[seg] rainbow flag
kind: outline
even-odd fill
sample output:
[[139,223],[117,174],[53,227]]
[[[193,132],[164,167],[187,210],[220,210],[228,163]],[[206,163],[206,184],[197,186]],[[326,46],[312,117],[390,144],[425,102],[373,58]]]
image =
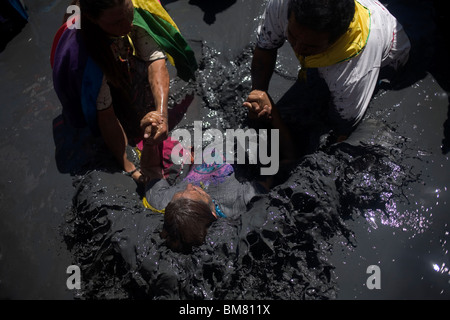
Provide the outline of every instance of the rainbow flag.
[[197,66],[196,60],[193,52],[181,34],[176,24],[162,6],[158,0],[132,0],[135,7],[135,11],[133,24],[144,29],[166,53],[170,62],[176,67],[179,77],[184,80],[194,79]]
[[[75,28],[70,30],[65,22],[57,32],[53,42],[50,61],[53,71],[54,88],[63,107],[63,113],[73,126],[79,128],[88,126],[94,134],[100,134],[97,123],[96,106],[97,97],[102,83],[103,75],[102,71],[89,55],[83,41],[81,32]],[[135,7],[134,25],[141,27],[150,35],[166,54],[169,60],[175,67],[180,78],[186,81],[195,78],[195,72],[198,68],[194,53],[181,34],[177,26],[158,0],[132,0]]]

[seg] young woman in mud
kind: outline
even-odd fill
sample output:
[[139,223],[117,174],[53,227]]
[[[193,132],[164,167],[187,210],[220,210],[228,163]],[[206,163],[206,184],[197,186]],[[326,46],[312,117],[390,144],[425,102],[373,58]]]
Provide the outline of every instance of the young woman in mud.
[[[389,11],[376,0],[342,0],[338,1],[322,0],[269,0],[266,10],[265,17],[258,31],[258,36],[252,63],[252,90],[243,106],[248,109],[250,118],[264,119],[270,117],[274,109],[278,109],[285,123],[300,144],[296,149],[299,155],[315,150],[318,145],[320,135],[332,130],[337,141],[345,140],[361,120],[365,113],[380,76],[380,68],[389,71],[396,70],[405,64],[409,57],[410,43],[402,27]],[[270,80],[275,67],[278,49],[284,44],[287,39],[301,65],[298,80],[276,105],[271,100],[268,92]]]
[[249,203],[260,195],[267,193],[272,183],[272,178],[250,181],[241,174],[240,168],[227,163],[219,164],[208,164],[204,163],[200,165],[192,165],[187,173],[180,177],[174,182],[156,177],[147,185],[144,203],[147,208],[164,215],[164,222],[161,236],[169,248],[175,251],[186,253],[190,252],[193,247],[203,244],[209,227],[215,221],[220,218],[234,219],[247,212]]
[[172,250],[185,253],[190,252],[194,246],[203,245],[209,226],[219,218],[228,218],[233,219],[246,212],[248,204],[254,199],[267,192],[269,186],[263,182],[240,182],[235,175],[235,170],[233,166],[227,163],[219,165],[198,165],[193,167],[185,179],[175,186],[171,186],[164,180],[154,181],[152,185],[148,186],[146,197],[152,204],[147,203],[147,207],[164,214],[164,222],[161,237],[165,239],[166,245]]
[[[181,179],[181,174],[175,183],[171,182],[156,176],[151,177],[152,181],[146,186],[146,196],[143,203],[147,208],[164,215],[164,222],[161,237],[165,239],[166,245],[172,250],[186,253],[191,251],[192,247],[203,244],[209,227],[215,221],[220,218],[228,218],[233,219],[248,211],[248,206],[253,200],[266,193],[273,186],[283,180],[293,162],[293,154],[288,150],[280,150],[280,170],[276,175],[260,176],[251,179],[235,172],[236,168],[240,172],[247,172],[249,167],[237,167],[227,163],[192,165],[185,177]],[[283,124],[279,115],[275,110],[268,125],[273,129],[277,129],[280,137],[285,145],[292,145],[291,138]],[[216,153],[215,144],[208,146],[208,152]],[[222,150],[233,150],[230,146],[225,146]],[[167,158],[165,162],[172,161]],[[154,172],[159,169],[155,168]]]
[[[193,76],[192,71],[197,66],[192,52],[179,33],[175,25],[158,1],[128,0],[78,0],[71,3],[79,7],[81,14],[80,29],[68,28],[69,21],[62,27],[55,38],[52,56],[55,89],[63,106],[63,114],[75,127],[87,125],[95,132],[100,134],[126,174],[131,176],[137,183],[146,183],[147,167],[152,167],[153,154],[160,152],[161,144],[168,136],[168,109],[169,75],[166,65],[166,53],[172,50],[177,53],[175,66],[182,65],[185,79]],[[128,159],[126,149],[128,144],[134,146],[143,140],[141,168],[137,169],[134,163]],[[162,42],[158,34],[159,30],[164,30],[165,37]],[[170,43],[162,49],[159,43]],[[154,34],[155,28],[160,28]]]

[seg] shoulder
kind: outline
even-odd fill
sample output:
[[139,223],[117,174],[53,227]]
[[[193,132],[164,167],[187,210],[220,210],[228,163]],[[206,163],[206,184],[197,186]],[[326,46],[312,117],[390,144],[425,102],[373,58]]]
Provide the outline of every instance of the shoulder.
[[279,18],[280,19],[287,19],[287,15],[289,3],[289,0],[270,0],[267,2],[266,9],[266,14],[269,14]]
[[171,187],[167,180],[163,179],[156,179],[151,181],[146,185],[145,192],[145,196],[148,203],[153,207],[159,210],[164,209],[170,201],[172,197],[175,192],[175,188]]
[[131,32],[130,35],[134,41],[138,41],[150,39],[154,40],[152,38],[146,30],[134,24]]
[[156,42],[148,32],[142,28],[138,26],[134,26],[131,33],[131,37],[134,43],[136,51],[137,56],[146,61],[152,61],[166,58],[164,53]]
[[358,2],[369,10],[371,14],[372,29],[382,29],[386,30],[387,28],[389,34],[396,23],[396,19],[386,7],[377,0],[358,0]]
[[266,49],[272,49],[281,47],[284,43],[286,39],[286,33],[288,22],[288,8],[289,0],[270,0],[267,4],[263,18],[260,25],[258,29],[258,41],[257,45],[261,48]]

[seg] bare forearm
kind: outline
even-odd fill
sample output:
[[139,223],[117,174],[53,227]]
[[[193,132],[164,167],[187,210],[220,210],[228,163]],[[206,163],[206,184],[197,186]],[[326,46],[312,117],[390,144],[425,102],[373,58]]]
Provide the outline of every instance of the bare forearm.
[[[256,47],[254,53],[252,64],[252,84],[253,94],[250,95],[250,101],[255,101],[260,105],[270,105],[270,121],[272,128],[279,130],[282,155],[283,159],[290,159],[295,158],[293,144],[293,139],[282,120],[278,110],[268,93],[269,84],[275,68],[277,56],[277,49],[267,50]],[[259,113],[264,114],[264,111]]]
[[98,122],[101,133],[105,143],[119,163],[119,164],[125,171],[130,172],[134,170],[135,168],[134,164],[127,159],[126,152],[126,148],[128,141],[125,133],[121,125],[114,112],[113,107],[108,108],[108,109],[98,112]]
[[252,81],[252,90],[268,91],[270,81],[273,74],[276,62],[277,56],[277,50],[267,50],[256,47],[254,52],[251,69]]
[[165,60],[161,59],[152,62],[148,64],[148,80],[155,104],[155,110],[150,111],[148,114],[141,119],[141,128],[144,132],[144,142],[152,144],[158,144],[168,137],[168,98],[170,81],[169,80],[169,74],[167,69]]
[[272,110],[272,119],[271,124],[273,129],[279,129],[279,135],[280,141],[279,139],[281,154],[281,160],[292,160],[297,158],[296,147],[295,149],[294,140],[288,128],[284,123],[278,110],[275,106]]
[[144,175],[150,180],[155,179],[162,179],[163,177],[162,166],[160,145],[156,145],[144,144],[144,147],[142,151],[141,162],[141,170]]
[[168,114],[168,99],[170,80],[169,74],[166,66],[166,62],[164,59],[160,59],[153,62],[149,64],[148,71],[148,79],[154,100],[155,101],[156,111],[160,112],[167,120]]

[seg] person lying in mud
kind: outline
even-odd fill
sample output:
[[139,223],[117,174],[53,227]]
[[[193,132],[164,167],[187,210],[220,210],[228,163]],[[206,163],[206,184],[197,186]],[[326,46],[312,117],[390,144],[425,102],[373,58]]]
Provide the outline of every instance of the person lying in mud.
[[236,167],[228,163],[216,164],[208,164],[204,163],[200,165],[192,165],[189,171],[181,181],[172,185],[165,179],[156,177],[147,185],[144,203],[147,208],[164,215],[164,221],[163,228],[160,234],[169,248],[175,252],[189,253],[194,246],[199,246],[203,244],[209,227],[212,223],[221,218],[233,219],[246,212],[248,204],[259,196],[268,192],[272,179],[260,179],[260,181],[250,181],[246,179],[241,183],[241,175],[236,173]]
[[[166,64],[166,59],[174,63],[181,78],[187,81],[194,77],[194,72],[197,66],[193,52],[182,37],[173,21],[158,1],[130,0],[80,0],[72,2],[73,7],[79,9],[80,15],[65,16],[65,22],[56,35],[53,46],[51,61],[53,69],[54,87],[63,107],[63,117],[74,127],[89,127],[94,134],[101,135],[123,170],[138,183],[145,183],[146,178],[144,163],[151,163],[152,154],[159,152],[160,145],[168,136],[168,110],[169,74]],[[128,146],[142,145],[141,168],[138,170],[133,162],[128,159],[126,150]]]
[[[296,149],[297,153],[311,152],[319,144],[319,136],[332,131],[332,141],[343,141],[348,137],[363,117],[380,78],[392,78],[409,59],[410,42],[402,26],[383,5],[374,0],[341,0],[337,1],[323,0],[269,0],[263,20],[258,30],[257,42],[252,61],[252,90],[247,99],[243,104],[249,111],[249,118],[263,120],[271,117],[273,110],[278,109],[291,134],[302,139],[296,139],[303,143]],[[278,50],[288,40],[301,66],[297,81],[275,105],[268,94],[269,85],[276,63]]]

